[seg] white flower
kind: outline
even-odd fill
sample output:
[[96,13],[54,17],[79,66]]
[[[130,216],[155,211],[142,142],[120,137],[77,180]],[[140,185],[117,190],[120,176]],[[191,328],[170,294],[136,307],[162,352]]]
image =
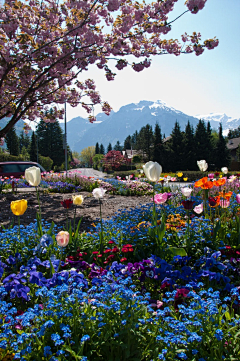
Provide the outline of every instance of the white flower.
[[102,188],[95,188],[92,192],[93,196],[97,199],[103,198],[105,194],[106,190]]
[[198,165],[200,171],[205,172],[207,170],[208,166],[207,162],[204,160],[199,160],[201,161],[197,161],[197,165]]
[[191,194],[193,190],[192,188],[187,187],[183,187],[180,189],[182,193],[185,197],[189,197]]
[[159,163],[151,161],[148,161],[143,167],[144,172],[146,176],[149,181],[156,182],[159,180],[162,169],[161,165],[159,165]]
[[228,172],[228,168],[226,167],[222,167],[221,169],[222,173],[227,174]]
[[25,170],[25,178],[30,185],[35,187],[39,185],[41,181],[41,175],[40,168],[35,166],[31,167],[30,167]]
[[60,247],[66,247],[68,245],[69,241],[69,233],[66,231],[61,231],[57,234],[56,238],[57,242]]

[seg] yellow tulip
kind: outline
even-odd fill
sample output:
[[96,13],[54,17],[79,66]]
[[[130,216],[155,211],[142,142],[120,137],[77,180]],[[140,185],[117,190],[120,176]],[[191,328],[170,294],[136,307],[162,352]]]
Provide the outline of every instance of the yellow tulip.
[[76,196],[72,196],[74,206],[75,205],[81,205],[83,202],[83,196],[82,195],[78,195]]
[[183,176],[183,173],[182,172],[178,172],[177,174],[177,178],[178,176],[179,178]]
[[27,208],[27,200],[21,199],[23,200],[12,201],[10,206],[12,211],[14,215],[19,216],[24,214]]
[[187,177],[182,179],[185,181],[189,180],[188,179]]

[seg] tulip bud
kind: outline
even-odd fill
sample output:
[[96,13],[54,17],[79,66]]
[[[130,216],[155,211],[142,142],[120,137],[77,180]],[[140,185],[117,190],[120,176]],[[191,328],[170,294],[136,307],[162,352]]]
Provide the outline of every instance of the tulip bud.
[[57,234],[56,238],[57,242],[60,247],[66,247],[68,245],[69,241],[69,233],[66,231],[61,231]]
[[198,165],[200,171],[205,172],[207,170],[208,166],[207,162],[205,161],[207,160],[199,160],[201,161],[197,161],[197,165]]
[[27,208],[27,200],[25,200],[21,199],[23,200],[12,201],[10,205],[12,211],[14,215],[19,216],[24,214]]
[[228,172],[228,168],[226,167],[222,167],[221,169],[222,173],[227,174]]
[[182,193],[185,197],[189,197],[191,194],[193,190],[193,189],[188,187],[184,187],[180,189]]
[[40,184],[41,180],[41,175],[40,168],[35,166],[31,167],[30,167],[25,170],[25,178],[30,185],[36,187]]
[[161,165],[159,165],[159,163],[151,161],[149,162],[147,162],[143,167],[144,172],[148,180],[152,182],[156,182],[159,180],[162,169]]
[[81,205],[82,204],[84,199],[82,195],[78,195],[76,196],[72,196],[73,204],[76,205]]
[[95,188],[92,192],[93,196],[97,199],[103,198],[105,194],[106,190],[102,188]]

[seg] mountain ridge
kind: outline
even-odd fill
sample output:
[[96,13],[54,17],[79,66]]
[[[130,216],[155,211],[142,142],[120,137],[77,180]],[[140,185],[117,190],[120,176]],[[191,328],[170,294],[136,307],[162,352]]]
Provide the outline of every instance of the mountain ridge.
[[[223,134],[227,135],[229,129],[236,129],[240,124],[240,119],[229,117],[223,113],[211,113],[204,115],[191,116],[170,106],[161,100],[154,101],[142,100],[137,103],[131,103],[124,105],[116,112],[112,111],[109,117],[103,113],[99,113],[96,117],[97,121],[92,124],[86,119],[81,117],[76,117],[67,122],[67,133],[68,143],[71,149],[79,152],[83,149],[89,146],[95,146],[96,143],[103,144],[105,148],[111,143],[113,147],[118,140],[122,144],[128,135],[133,135],[135,131],[139,131],[144,125],[149,124],[154,128],[156,122],[160,125],[162,134],[165,134],[166,137],[170,135],[177,119],[183,131],[188,121],[188,119],[195,129],[200,118],[206,121],[210,121],[212,129],[218,129],[220,121],[223,126]],[[62,128],[64,131],[64,124],[61,123]],[[80,127],[78,126],[80,120]]]

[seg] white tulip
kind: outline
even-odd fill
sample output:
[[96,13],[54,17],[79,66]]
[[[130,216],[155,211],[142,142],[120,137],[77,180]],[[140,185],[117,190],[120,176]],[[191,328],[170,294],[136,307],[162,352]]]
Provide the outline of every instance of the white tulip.
[[207,162],[205,161],[207,160],[199,160],[201,161],[197,161],[197,165],[198,165],[200,171],[205,172],[207,170],[208,166]]
[[159,163],[151,161],[148,161],[143,167],[144,172],[146,176],[149,181],[156,182],[159,180],[162,169],[161,165],[159,165]]
[[102,188],[95,188],[92,192],[93,196],[97,199],[103,198],[105,194],[106,190]]
[[25,178],[30,185],[33,186],[37,187],[40,184],[41,180],[41,172],[39,167],[33,166],[34,167],[30,167],[25,170]]
[[193,190],[192,188],[187,187],[183,187],[180,189],[182,193],[185,197],[189,197],[191,194]]
[[222,167],[221,169],[222,173],[227,174],[228,172],[228,168],[226,167]]

